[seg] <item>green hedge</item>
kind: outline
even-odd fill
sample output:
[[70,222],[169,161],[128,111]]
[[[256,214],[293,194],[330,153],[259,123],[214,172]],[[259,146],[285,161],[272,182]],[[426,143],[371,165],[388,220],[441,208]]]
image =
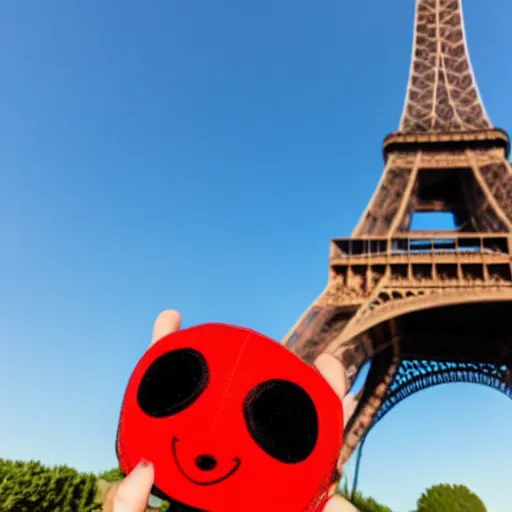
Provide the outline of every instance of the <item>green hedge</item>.
[[97,500],[97,476],[93,474],[79,473],[75,469],[65,466],[47,467],[36,461],[24,462],[0,459],[0,512],[101,512],[101,507]]
[[[481,499],[467,487],[462,485],[437,484],[427,489],[418,500],[417,507],[413,512],[487,512],[487,509]],[[361,512],[393,512],[391,508],[379,503],[371,497],[366,497],[358,491],[353,498],[349,490],[346,481],[339,493],[350,501]]]
[[340,490],[339,494],[349,501],[361,512],[393,512],[390,508],[384,505],[379,503],[371,497],[365,497],[362,493],[356,492],[353,497],[352,494],[349,490],[347,481],[345,480],[344,484]]
[[[67,466],[47,467],[36,461],[23,462],[0,459],[0,512],[101,512],[102,490],[123,478],[122,472],[116,467],[97,476],[91,473],[81,473]],[[431,487],[422,494],[417,503],[417,509],[413,512],[487,512],[485,505],[477,495],[463,485],[438,484]],[[350,500],[360,512],[393,512],[390,508],[358,492],[352,499],[346,483],[339,493]],[[164,502],[157,506],[160,511],[172,511],[172,506]]]

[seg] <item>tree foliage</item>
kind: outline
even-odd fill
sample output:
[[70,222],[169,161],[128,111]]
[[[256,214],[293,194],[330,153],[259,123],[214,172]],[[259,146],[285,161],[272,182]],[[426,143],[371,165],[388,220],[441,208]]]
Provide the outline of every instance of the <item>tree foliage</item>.
[[[0,459],[0,512],[101,512],[100,484],[107,486],[111,485],[125,477],[120,469],[116,468],[106,471],[98,476],[87,473],[81,473],[67,466],[47,467],[36,461],[23,462]],[[488,512],[480,498],[464,485],[437,484],[427,489],[418,500],[416,512]],[[352,497],[346,482],[339,493],[351,502],[361,512],[392,512],[390,508],[359,492]],[[159,505],[153,504],[148,510],[172,512],[173,508],[168,503],[157,500]]]
[[393,512],[390,508],[384,505],[379,503],[371,497],[366,497],[357,491],[351,501],[354,506],[361,512]]
[[417,512],[488,512],[481,499],[468,488],[462,485],[457,485],[439,484],[431,487],[425,491],[419,499],[417,505]]
[[81,473],[67,466],[60,466],[52,468],[46,467],[37,461],[23,462],[0,459],[0,512],[98,512],[102,510],[96,500],[97,491],[96,486],[97,477],[93,474]]
[[111,469],[104,472],[99,475],[99,478],[105,481],[110,483],[119,481],[123,479],[125,475],[124,474],[121,470],[121,469],[117,467],[112,469]]
[[339,494],[349,501],[361,512],[393,512],[390,508],[384,505],[379,503],[371,497],[365,497],[362,493],[358,492],[354,493],[354,497],[349,490],[347,481],[345,481],[343,487],[339,490]]

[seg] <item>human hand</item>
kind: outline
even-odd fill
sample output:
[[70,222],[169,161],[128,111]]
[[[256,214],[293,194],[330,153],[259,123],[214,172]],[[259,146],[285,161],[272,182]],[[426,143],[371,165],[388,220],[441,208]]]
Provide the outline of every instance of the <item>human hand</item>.
[[[110,488],[106,494],[103,511],[108,512],[144,512],[147,508],[154,480],[154,467],[149,463],[142,461],[123,481]],[[354,411],[356,403],[353,395],[347,395],[348,379],[340,361],[327,354],[321,354],[314,363],[316,368],[329,384],[343,403],[344,417],[346,423]],[[157,318],[154,325],[151,345],[168,335],[178,331],[181,325],[181,315],[175,311],[164,311]],[[356,512],[355,508],[340,496],[332,496],[324,508],[322,512]],[[340,474],[343,468],[338,467]]]

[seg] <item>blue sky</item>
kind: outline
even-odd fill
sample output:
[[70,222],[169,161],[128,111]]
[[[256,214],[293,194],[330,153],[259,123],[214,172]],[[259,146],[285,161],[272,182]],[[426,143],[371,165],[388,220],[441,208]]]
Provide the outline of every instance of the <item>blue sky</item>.
[[[154,316],[168,306],[182,311],[186,325],[213,320],[248,325],[279,340],[326,284],[329,239],[350,234],[382,173],[381,141],[397,127],[402,109],[411,52],[414,1],[361,3],[334,1],[155,0],[149,3],[130,0],[0,2],[0,179],[0,269],[0,457],[41,460],[47,464],[66,463],[83,470],[99,471],[115,465],[114,438],[119,405],[129,373],[148,343]],[[367,439],[359,487],[399,512],[408,512],[424,488],[437,482],[466,483],[486,501],[490,512],[508,511],[511,487],[499,482],[510,471],[512,404],[497,392],[469,385],[448,385],[415,395],[391,412]],[[465,2],[467,33],[475,71],[488,112],[496,125],[512,130],[512,105],[509,99],[512,70],[510,66],[512,3],[508,0],[493,0],[491,9],[479,2]]]

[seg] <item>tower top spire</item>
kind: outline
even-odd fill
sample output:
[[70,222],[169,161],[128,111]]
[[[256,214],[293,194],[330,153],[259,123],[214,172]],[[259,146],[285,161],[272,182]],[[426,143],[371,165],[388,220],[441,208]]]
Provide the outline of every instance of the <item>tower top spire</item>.
[[461,0],[416,0],[415,28],[410,73],[405,104],[398,131],[403,133],[434,132],[456,132],[492,129],[492,124],[486,112],[478,90],[467,49]]

